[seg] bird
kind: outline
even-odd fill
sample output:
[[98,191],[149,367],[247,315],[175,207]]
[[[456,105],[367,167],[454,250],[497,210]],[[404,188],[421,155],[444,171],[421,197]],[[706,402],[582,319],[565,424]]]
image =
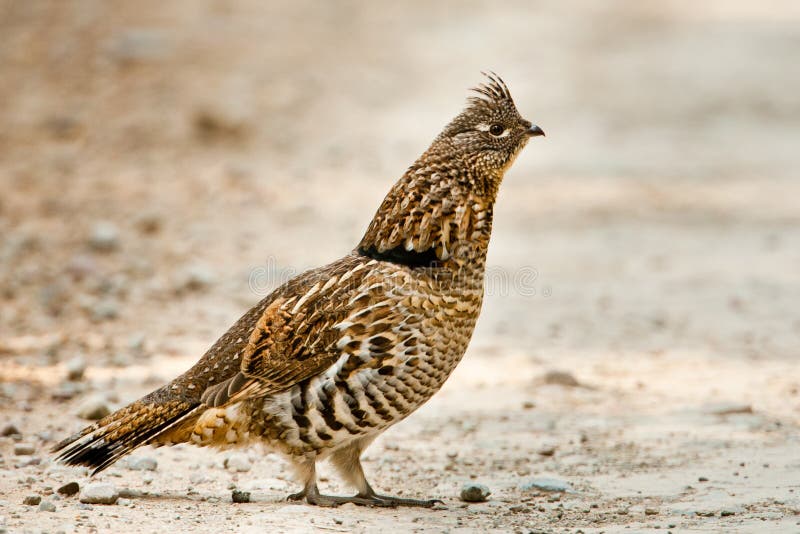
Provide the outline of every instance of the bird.
[[[246,312],[190,369],[167,384],[58,443],[53,449],[62,464],[88,466],[94,475],[142,445],[163,446],[184,443],[225,449],[260,442],[289,461],[303,489],[287,498],[323,507],[349,503],[368,506],[434,506],[438,499],[416,499],[378,494],[368,482],[360,459],[363,452],[377,436],[421,407],[439,390],[465,354],[483,302],[486,256],[492,229],[493,209],[504,175],[530,138],[545,135],[542,129],[521,116],[504,81],[491,71],[473,90],[464,108],[389,190],[355,249],[339,260],[305,272],[287,281]],[[345,496],[321,494],[317,485],[316,464],[327,459],[357,494]]]

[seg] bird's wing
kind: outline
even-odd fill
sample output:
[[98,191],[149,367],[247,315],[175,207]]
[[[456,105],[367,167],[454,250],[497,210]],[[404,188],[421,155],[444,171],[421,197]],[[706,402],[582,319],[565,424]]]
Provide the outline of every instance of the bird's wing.
[[202,392],[201,402],[211,407],[225,406],[248,398],[265,396],[283,391],[300,382],[323,371],[335,363],[343,351],[337,346],[342,333],[336,325],[347,315],[349,296],[354,288],[348,275],[348,281],[342,281],[346,274],[332,273],[326,277],[320,277],[308,283],[294,286],[294,291],[283,291],[263,310],[241,351],[241,364],[238,372],[218,383],[210,385]]

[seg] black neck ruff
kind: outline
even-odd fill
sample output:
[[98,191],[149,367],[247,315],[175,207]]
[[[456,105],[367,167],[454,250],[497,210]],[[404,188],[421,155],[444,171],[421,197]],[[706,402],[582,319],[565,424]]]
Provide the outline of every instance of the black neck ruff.
[[400,245],[396,247],[379,253],[373,245],[367,248],[359,247],[358,250],[359,254],[374,259],[407,266],[413,268],[425,267],[429,268],[438,266],[440,262],[433,247],[421,252],[413,250],[411,251],[406,250],[404,246]]

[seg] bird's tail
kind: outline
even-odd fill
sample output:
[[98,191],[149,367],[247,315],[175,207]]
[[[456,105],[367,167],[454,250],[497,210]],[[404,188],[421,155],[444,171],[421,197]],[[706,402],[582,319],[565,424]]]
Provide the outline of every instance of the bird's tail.
[[68,465],[83,465],[93,469],[92,475],[98,473],[138,447],[155,441],[160,435],[188,424],[199,416],[201,410],[199,401],[186,398],[177,398],[170,394],[170,386],[168,385],[107,416],[76,434],[60,442],[53,448],[53,452],[61,452],[56,459]]

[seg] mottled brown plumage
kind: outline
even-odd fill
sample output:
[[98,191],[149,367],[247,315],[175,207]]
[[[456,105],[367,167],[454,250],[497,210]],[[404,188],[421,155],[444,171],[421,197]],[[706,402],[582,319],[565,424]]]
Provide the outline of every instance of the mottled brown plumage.
[[[314,504],[334,505],[346,502],[380,506],[428,506],[435,502],[377,495],[366,481],[359,458],[363,450],[385,429],[409,415],[438,391],[465,352],[482,304],[485,258],[491,232],[493,205],[504,174],[528,139],[544,133],[519,115],[504,82],[492,74],[463,112],[452,121],[388,193],[355,251],[332,264],[305,272],[277,289],[244,315],[190,370],[166,385],[58,444],[59,459],[69,464],[90,466],[99,471],[142,444],[164,445],[186,442],[223,448],[259,440],[291,461],[303,483],[303,491],[290,497]],[[329,457],[343,476],[359,492],[353,497],[322,496],[316,486],[315,463]]]

